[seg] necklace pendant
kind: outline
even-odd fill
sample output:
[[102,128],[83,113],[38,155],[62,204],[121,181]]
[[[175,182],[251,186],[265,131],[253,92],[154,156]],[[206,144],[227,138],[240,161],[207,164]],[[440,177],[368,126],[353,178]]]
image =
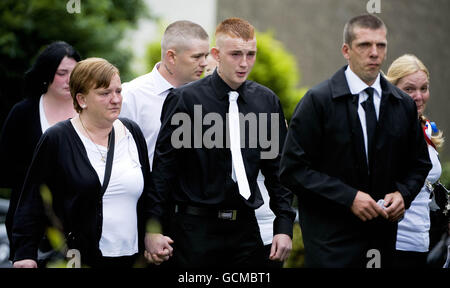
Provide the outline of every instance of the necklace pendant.
[[105,163],[106,163],[106,160],[104,156],[102,156],[101,159],[102,162]]

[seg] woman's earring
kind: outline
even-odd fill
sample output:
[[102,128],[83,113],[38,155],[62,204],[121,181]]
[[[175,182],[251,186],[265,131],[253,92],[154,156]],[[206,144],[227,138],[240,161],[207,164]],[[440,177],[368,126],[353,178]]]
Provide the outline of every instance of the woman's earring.
[[83,104],[82,103],[81,108],[85,109],[87,107],[85,106],[87,105]]

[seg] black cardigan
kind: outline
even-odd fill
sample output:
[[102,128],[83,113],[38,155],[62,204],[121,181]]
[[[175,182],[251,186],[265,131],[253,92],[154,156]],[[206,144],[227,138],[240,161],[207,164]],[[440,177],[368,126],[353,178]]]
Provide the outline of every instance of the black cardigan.
[[[47,130],[40,139],[24,184],[14,218],[12,233],[13,244],[16,250],[14,261],[37,258],[37,247],[43,234],[45,213],[39,187],[45,182],[52,194],[52,206],[55,214],[62,225],[69,249],[79,249],[81,256],[81,263],[93,266],[101,253],[99,247],[102,225],[102,205],[101,184],[96,173],[89,160],[84,146],[70,120],[66,120],[58,123]],[[121,118],[122,123],[126,126],[133,136],[136,143],[144,180],[144,190],[137,204],[139,248],[139,252],[143,252],[145,227],[148,214],[144,209],[148,196],[153,190],[146,144],[145,139],[136,123],[125,118]]]
[[[36,145],[42,135],[42,129],[40,124],[39,107],[39,98],[28,98],[16,104],[11,110],[4,124],[0,138],[0,187],[11,188],[11,195],[9,208],[5,223],[9,239],[11,243],[11,236],[12,220],[26,173],[31,162]],[[15,252],[11,244],[11,257]]]

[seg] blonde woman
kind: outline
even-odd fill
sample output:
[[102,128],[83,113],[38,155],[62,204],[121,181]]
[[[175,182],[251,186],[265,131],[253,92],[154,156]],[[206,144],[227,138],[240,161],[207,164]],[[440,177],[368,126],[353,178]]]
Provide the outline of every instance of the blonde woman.
[[398,225],[395,264],[398,267],[412,268],[423,267],[426,265],[426,258],[429,250],[430,214],[430,190],[431,184],[435,183],[439,178],[441,174],[441,165],[439,161],[437,149],[443,144],[442,132],[437,129],[434,123],[429,121],[424,115],[426,105],[430,98],[430,93],[429,89],[430,81],[430,73],[423,63],[414,55],[406,54],[396,59],[389,68],[386,78],[392,83],[412,97],[416,104],[420,121],[422,125],[425,139],[428,145],[429,156],[433,166],[428,175],[425,183],[420,192],[416,197]]
[[42,184],[47,184],[52,194],[54,212],[61,222],[69,249],[79,249],[81,263],[93,267],[131,267],[144,247],[144,198],[151,192],[150,171],[146,142],[138,125],[127,119],[118,119],[122,102],[120,77],[118,69],[104,59],[98,58],[89,58],[78,63],[72,71],[69,84],[74,107],[78,114],[72,118],[58,123],[47,130],[40,139],[24,184],[13,224],[12,237],[16,252],[14,258],[14,267],[23,268],[36,268],[37,242],[43,234],[42,214],[44,210],[38,187]]

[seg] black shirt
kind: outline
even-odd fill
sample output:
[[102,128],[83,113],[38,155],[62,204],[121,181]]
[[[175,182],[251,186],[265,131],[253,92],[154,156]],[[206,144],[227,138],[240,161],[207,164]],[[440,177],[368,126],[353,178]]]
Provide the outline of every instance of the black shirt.
[[[280,157],[287,129],[283,112],[278,98],[270,89],[251,81],[246,81],[236,90],[239,94],[238,103],[239,112],[246,117],[253,117],[254,121],[245,121],[245,145],[241,150],[245,168],[251,192],[250,198],[246,201],[239,193],[237,183],[231,179],[232,170],[231,153],[227,144],[226,117],[229,107],[228,92],[232,90],[219,76],[216,71],[212,75],[173,90],[169,94],[164,103],[161,116],[161,128],[157,140],[153,165],[153,178],[157,192],[152,195],[153,199],[150,213],[157,219],[163,218],[173,203],[228,209],[255,209],[264,204],[256,181],[259,169],[265,177],[265,184],[270,196],[270,207],[276,216],[274,224],[274,234],[282,233],[292,235],[292,226],[295,214],[291,206],[294,195],[280,184],[278,173]],[[269,152],[273,147],[277,148],[273,159],[262,159],[261,152]],[[212,139],[217,144],[210,148],[204,139]],[[270,141],[270,147],[265,146],[259,138]],[[184,140],[186,145],[174,148],[180,143],[179,139]],[[187,127],[190,133],[181,133],[183,127]],[[260,132],[264,124],[268,135]],[[173,121],[177,118],[183,118],[183,121]],[[279,117],[272,121],[274,115]],[[272,134],[272,130],[279,133]]]

